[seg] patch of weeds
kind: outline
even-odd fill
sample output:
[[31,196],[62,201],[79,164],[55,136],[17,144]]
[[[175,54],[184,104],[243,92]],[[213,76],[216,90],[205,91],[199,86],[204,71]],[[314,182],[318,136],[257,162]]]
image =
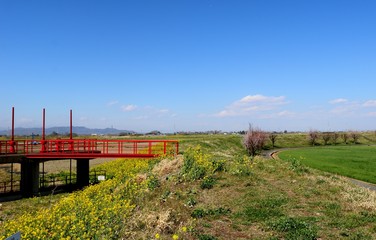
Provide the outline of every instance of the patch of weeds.
[[208,223],[209,222],[204,222],[202,225],[203,227],[208,228],[212,228],[212,224]]
[[290,163],[290,167],[288,168],[299,174],[309,173],[309,169],[302,164],[301,163],[298,159],[294,158],[292,158],[288,160]]
[[193,188],[191,190],[190,188],[187,192],[187,194],[191,194],[196,195],[198,193],[197,189]]
[[230,169],[230,173],[237,176],[250,176],[252,173],[252,157],[250,157],[245,155],[243,156],[236,156],[235,160],[231,166]]
[[232,212],[231,211],[231,210],[227,208],[218,207],[220,208],[211,209],[207,209],[207,210],[200,208],[193,210],[192,214],[191,212],[191,217],[196,218],[202,218],[206,216],[217,216],[226,215]]
[[348,239],[353,240],[372,240],[373,238],[372,236],[363,232],[359,231],[356,232],[348,234]]
[[160,182],[158,178],[154,175],[152,175],[148,176],[148,178],[147,183],[148,189],[153,190],[159,187],[160,187]]
[[326,181],[322,179],[318,179],[316,182],[316,184],[320,185],[326,183]]
[[220,185],[221,188],[224,187],[222,188],[226,187],[230,187],[233,185],[231,184],[226,182],[221,184]]
[[361,213],[360,211],[360,216],[362,220],[368,223],[376,223],[376,214],[364,211],[362,211]]
[[226,161],[222,160],[213,160],[212,162],[213,172],[221,172],[225,171],[226,165]]
[[327,215],[335,217],[338,217],[341,213],[341,205],[337,204],[339,203],[331,202],[333,203],[329,203],[325,205],[325,208]]
[[205,234],[200,234],[199,236],[198,234],[198,239],[201,240],[216,240],[219,239],[211,235]]
[[182,193],[180,191],[176,191],[174,194],[176,197],[176,199],[181,200],[183,197]]
[[214,185],[215,185],[217,181],[216,180],[213,176],[205,176],[202,181],[200,185],[201,189],[212,189]]
[[170,190],[166,190],[162,195],[161,197],[161,201],[163,201],[164,202],[168,200],[166,199],[170,196],[171,192]]
[[279,209],[271,209],[267,208],[267,209],[254,206],[250,206],[246,208],[245,209],[242,215],[246,220],[250,222],[254,222],[266,220],[273,217],[283,216],[283,214],[281,210]]
[[189,197],[186,203],[186,205],[190,207],[194,207],[197,203],[197,202],[193,197]]
[[343,229],[355,229],[359,227],[374,223],[376,222],[376,215],[372,213],[366,212],[362,212],[359,214],[350,214],[345,216],[341,216],[340,218],[337,217],[338,220],[336,221],[337,227],[339,227]]
[[284,215],[281,208],[282,206],[283,205],[287,203],[287,199],[285,198],[269,198],[253,202],[253,204],[244,208],[243,212],[239,213],[238,216],[242,216],[245,220],[250,222],[265,221],[272,218],[276,217],[280,217]]
[[199,209],[201,208],[193,210],[192,214],[191,212],[191,217],[196,218],[196,219],[198,218],[202,218],[207,215],[206,214],[206,213],[204,209]]
[[307,240],[312,239],[312,240],[317,239],[318,235],[317,234],[317,230],[315,226],[304,221],[302,219],[289,217],[283,217],[273,222],[269,222],[269,227],[272,229],[285,234],[285,239],[297,240],[299,239],[303,240]]
[[182,176],[186,179],[192,181],[201,179],[208,175],[218,171],[224,171],[225,161],[220,161],[212,160],[212,155],[207,154],[203,152],[200,146],[198,146],[194,148],[188,148],[184,153],[184,160],[181,172]]

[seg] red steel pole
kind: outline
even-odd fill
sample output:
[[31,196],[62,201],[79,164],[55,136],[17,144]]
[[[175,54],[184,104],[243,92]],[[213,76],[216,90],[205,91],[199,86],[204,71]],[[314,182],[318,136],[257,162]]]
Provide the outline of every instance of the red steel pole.
[[46,144],[45,137],[46,139],[45,132],[45,108],[43,108],[42,117],[42,133],[41,148],[41,152],[45,152],[46,150]]
[[70,111],[70,140],[71,140],[69,144],[69,148],[71,148],[68,150],[73,151],[74,149],[73,142],[72,138],[73,140],[73,127],[72,108]]
[[72,123],[72,110],[70,110],[70,137],[71,141],[73,137],[72,128],[73,130]]
[[43,108],[42,121],[42,140],[45,140],[45,108]]
[[11,141],[9,141],[10,151],[10,153],[14,153],[16,152],[15,149],[14,133],[14,107],[12,107],[12,126]]
[[12,133],[11,140],[14,141],[14,107],[12,107]]

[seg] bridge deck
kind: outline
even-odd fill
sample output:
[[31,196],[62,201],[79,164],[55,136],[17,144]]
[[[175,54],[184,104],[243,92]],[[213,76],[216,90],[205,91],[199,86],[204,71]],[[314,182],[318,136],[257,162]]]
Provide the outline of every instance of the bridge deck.
[[19,162],[24,158],[29,159],[79,159],[102,158],[150,158],[166,154],[171,155],[178,154],[179,149],[179,145],[178,141],[170,140],[108,140],[86,139],[55,139],[53,140],[43,140],[39,141],[31,140],[0,141],[0,163]]

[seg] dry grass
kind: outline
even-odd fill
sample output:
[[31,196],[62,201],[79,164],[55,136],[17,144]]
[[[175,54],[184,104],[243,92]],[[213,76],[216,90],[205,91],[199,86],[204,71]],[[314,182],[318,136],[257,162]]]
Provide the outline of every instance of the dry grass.
[[[293,219],[307,228],[295,233],[297,238],[306,239],[303,234],[315,234],[320,239],[376,239],[376,207],[375,193],[356,186],[342,178],[311,169],[301,172],[297,169],[293,169],[289,163],[278,160],[267,160],[259,157],[254,163],[252,173],[248,176],[237,176],[224,171],[214,175],[217,181],[213,189],[201,189],[198,181],[189,182],[183,181],[179,178],[179,169],[182,164],[182,159],[164,160],[153,168],[153,173],[158,176],[162,186],[147,193],[130,222],[126,223],[125,229],[129,229],[124,233],[125,239],[153,239],[157,233],[163,239],[170,239],[174,233],[182,239],[197,239],[204,236],[213,239],[284,239],[288,233],[281,232],[271,227],[285,219]],[[206,214],[196,219],[191,216],[195,210],[201,210]],[[181,232],[182,227],[188,228],[188,232]],[[193,199],[196,204],[188,205]],[[229,209],[221,213],[220,209]]]
[[[139,182],[145,181],[150,175],[156,176],[161,186],[146,192],[139,200],[131,218],[124,222],[123,239],[155,239],[157,233],[161,239],[171,239],[175,233],[181,239],[238,239],[308,239],[305,234],[310,234],[319,239],[376,239],[376,193],[359,187],[340,177],[304,167],[300,165],[280,160],[270,160],[262,158],[256,158],[253,163],[250,174],[236,174],[231,171],[237,162],[237,155],[230,152],[243,154],[240,149],[234,147],[237,140],[227,148],[218,143],[218,151],[213,154],[221,160],[221,155],[226,161],[226,170],[212,175],[217,180],[212,189],[202,189],[200,183],[204,180],[188,181],[181,177],[180,172],[184,160],[182,156],[172,159],[163,159],[148,173],[139,176]],[[304,227],[298,231],[285,232],[278,230],[288,226],[291,222]],[[201,210],[202,216],[194,218],[193,213]],[[9,206],[4,206],[9,210]]]
[[158,178],[162,181],[163,181],[167,180],[169,176],[178,174],[180,171],[181,166],[182,168],[183,162],[183,157],[182,155],[178,155],[176,158],[172,159],[167,159],[169,158],[164,159],[161,161],[153,168],[152,173],[158,176]]

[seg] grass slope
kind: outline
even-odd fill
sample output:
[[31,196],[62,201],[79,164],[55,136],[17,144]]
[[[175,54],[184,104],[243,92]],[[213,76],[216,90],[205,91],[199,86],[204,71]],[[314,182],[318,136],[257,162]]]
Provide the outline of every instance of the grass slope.
[[296,149],[294,150],[287,150],[278,154],[281,159],[290,160],[298,160],[303,164],[317,169],[365,181],[373,183],[376,183],[376,146],[360,146],[354,145],[352,146],[320,147]]
[[[250,159],[245,156],[245,152],[241,145],[241,136],[183,136],[181,140],[181,151],[186,154],[173,159],[163,159],[142,177],[138,177],[139,180],[148,179],[149,190],[135,201],[134,209],[121,225],[113,228],[120,229],[118,234],[125,239],[197,239],[201,240],[220,239],[376,239],[376,193],[352,185],[342,178],[323,172],[308,168],[297,161],[268,160],[261,158]],[[0,208],[0,221],[8,221],[25,211],[25,206],[39,204],[35,211],[45,202],[48,209],[54,202],[59,203],[59,198],[37,200],[38,198],[5,203]],[[201,150],[188,154],[190,146],[202,145]],[[15,210],[18,206],[24,206],[19,212]],[[112,166],[116,169],[116,163]],[[205,166],[204,170],[199,166]]]
[[[213,182],[212,188],[202,188],[205,178],[192,181],[188,181],[181,178],[179,169],[158,176],[161,184],[148,194],[130,222],[125,226],[127,230],[126,239],[170,239],[174,237],[181,239],[335,239],[376,239],[376,194],[352,185],[345,180],[316,170],[310,169],[296,162],[269,160],[257,157],[246,171],[247,163],[243,161],[245,152],[239,143],[240,138],[228,137],[203,137],[197,139],[202,143],[204,152],[213,153],[212,158],[225,160],[226,164],[225,171],[220,171],[212,174]],[[184,142],[190,145],[196,143],[192,138]]]

